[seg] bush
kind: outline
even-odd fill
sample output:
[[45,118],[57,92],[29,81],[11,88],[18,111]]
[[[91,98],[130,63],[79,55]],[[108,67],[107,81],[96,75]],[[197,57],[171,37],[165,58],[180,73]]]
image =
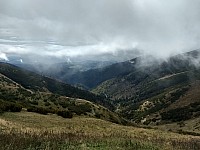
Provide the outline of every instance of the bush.
[[51,104],[49,102],[45,102],[45,106],[50,106]]
[[10,105],[10,111],[13,112],[20,112],[22,110],[22,106],[18,104],[13,104],[15,103],[11,104]]
[[72,106],[68,108],[70,111],[76,113],[78,115],[79,115],[83,114],[87,112],[91,112],[92,110],[91,106],[88,104],[82,104],[80,105]]
[[35,107],[31,106],[33,107],[28,107],[27,110],[29,112],[35,112],[36,111],[36,107]]
[[35,101],[30,101],[30,104],[37,105],[38,105],[38,101],[33,100]]
[[55,100],[54,105],[58,106],[59,105],[57,101],[56,102]]
[[65,101],[59,101],[59,104],[64,108],[66,108],[70,105],[69,102]]
[[22,106],[16,103],[4,101],[0,101],[0,110],[1,114],[3,112],[9,112],[7,111],[16,112],[20,112],[22,110]]
[[8,104],[2,101],[0,103],[0,112],[10,111],[9,110]]
[[59,111],[58,110],[57,115],[64,117],[62,118],[72,118],[73,116],[71,112],[69,111]]
[[27,108],[27,111],[30,112],[34,112],[39,113],[45,115],[47,115],[49,112],[49,110],[41,107],[35,107],[34,106]]
[[188,108],[184,107],[182,108],[178,108],[170,110],[166,112],[161,113],[161,116],[163,120],[170,120],[174,122],[179,121],[184,121],[191,118],[192,116],[192,111]]

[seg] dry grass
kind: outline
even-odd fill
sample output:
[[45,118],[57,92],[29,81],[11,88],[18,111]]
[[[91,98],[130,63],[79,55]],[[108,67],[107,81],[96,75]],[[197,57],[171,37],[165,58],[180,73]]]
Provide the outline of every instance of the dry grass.
[[195,81],[197,82],[192,83],[190,88],[189,91],[188,91],[175,102],[167,109],[173,109],[182,107],[187,106],[192,103],[199,102],[200,102],[200,81]]
[[[182,135],[169,132],[162,132],[158,130],[138,128],[119,125],[98,119],[91,118],[77,117],[70,119],[64,119],[55,115],[42,115],[34,113],[24,112],[18,113],[6,113],[0,116],[0,148],[7,149],[23,148],[24,149],[65,149],[167,149],[181,149],[196,150],[200,149],[200,137],[196,137],[187,135]],[[20,138],[22,144],[17,144]]]
[[156,126],[153,127],[156,128],[166,131],[170,130],[171,131],[176,132],[180,131],[189,132],[200,135],[200,118],[195,118],[185,121],[172,123]]

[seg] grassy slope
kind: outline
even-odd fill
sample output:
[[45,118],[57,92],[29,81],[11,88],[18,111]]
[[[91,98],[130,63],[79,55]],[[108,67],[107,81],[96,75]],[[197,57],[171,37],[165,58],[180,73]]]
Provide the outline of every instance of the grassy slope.
[[[182,112],[186,115],[190,113],[188,112],[192,112],[191,116],[185,119],[185,118],[178,120],[177,121],[183,121],[189,119],[194,118],[199,116],[199,111],[200,111],[199,107],[200,103],[200,81],[196,81],[190,84],[171,88],[157,96],[144,100],[136,107],[137,111],[138,111],[144,114],[143,118],[147,116],[150,118],[156,115],[153,114],[157,114],[157,116],[163,113],[168,112],[172,112],[173,110],[178,110],[183,109],[186,111]],[[152,102],[153,105],[149,107],[146,107],[146,110],[141,110],[141,108],[147,100],[148,102]],[[176,111],[173,113],[175,114],[170,114],[174,116],[178,114],[180,112]],[[176,117],[174,120],[175,123],[176,121]],[[170,119],[171,118],[167,119],[170,120]]]
[[189,149],[191,150],[200,148],[200,138],[198,137],[182,135],[168,132],[162,132],[157,130],[151,129],[147,129],[123,126],[115,124],[105,121],[99,119],[79,117],[76,117],[72,119],[64,119],[55,115],[42,115],[34,113],[24,112],[18,113],[6,113],[0,116],[0,149],[40,149],[38,148],[45,149],[123,149],[147,149],[145,150],[152,149],[150,150],[157,149],[174,149],[179,150]]
[[73,98],[62,96],[56,95],[52,93],[48,92],[36,92],[29,90],[28,90],[12,80],[1,74],[0,75],[0,100],[6,101],[10,101],[15,103],[19,103],[24,106],[23,107],[27,108],[31,106],[46,108],[46,109],[58,111],[69,110],[74,111],[75,109],[76,114],[74,115],[82,115],[104,119],[112,122],[121,123],[125,123],[123,119],[118,116],[117,114],[112,112],[106,108],[102,106],[83,99]]
[[51,92],[55,94],[57,94],[70,97],[85,99],[89,100],[89,101],[97,103],[107,107],[108,108],[113,109],[112,105],[105,97],[101,97],[84,90],[79,89],[67,84],[53,79],[48,77],[42,76],[32,72],[18,67],[10,64],[2,63],[0,61],[0,73],[4,75],[14,81],[23,86],[24,88],[34,90],[34,91]]
[[200,118],[194,118],[192,119],[191,119],[184,121],[176,123],[172,123],[161,125],[155,127],[156,129],[160,129],[166,131],[170,131],[177,132],[183,134],[188,134],[193,135],[200,136]]

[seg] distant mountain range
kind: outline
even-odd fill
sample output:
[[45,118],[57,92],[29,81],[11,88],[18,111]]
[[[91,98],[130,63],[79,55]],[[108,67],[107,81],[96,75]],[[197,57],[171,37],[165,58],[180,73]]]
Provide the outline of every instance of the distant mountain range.
[[[198,118],[200,114],[200,50],[196,50],[190,52],[174,56],[165,61],[154,61],[148,64],[149,63],[144,64],[142,58],[138,58],[122,63],[115,64],[103,69],[103,71],[107,70],[111,73],[115,72],[115,75],[110,76],[109,79],[103,82],[92,90],[94,93],[99,94],[106,95],[113,100],[115,104],[118,108],[117,110],[125,117],[137,123],[149,124],[153,124],[155,125],[172,122],[183,121],[194,118]],[[111,66],[123,66],[125,71],[121,72],[120,67],[119,68],[118,74],[116,73],[117,69]],[[97,80],[101,81],[101,77],[96,76]],[[88,75],[91,74],[87,70]],[[92,70],[91,73],[92,74],[94,70]],[[102,74],[99,71],[98,74]]]
[[[54,73],[54,69],[50,68],[43,72],[34,71],[43,75],[42,76],[7,63],[0,63],[0,73],[19,84],[23,87],[32,91],[49,92],[63,96],[85,99],[90,101],[96,104],[100,104],[114,111],[123,117],[137,124],[150,125],[160,125],[168,123],[181,122],[192,120],[199,118],[200,114],[200,50],[195,50],[193,51],[173,56],[165,60],[156,60],[149,56],[135,58],[128,61],[111,64],[107,63],[94,69],[87,67],[89,69],[81,69],[71,64],[64,64],[62,63],[53,65],[52,67],[58,69]],[[91,91],[91,92],[74,87],[68,84],[80,85],[82,89],[85,87]],[[89,66],[92,68],[97,65],[96,64],[92,67],[92,62]],[[192,128],[195,126],[193,123]]]
[[24,62],[20,62],[20,59],[14,59],[11,61],[5,61],[3,62],[13,64],[17,66],[36,73],[51,77],[52,78],[60,80],[66,83],[72,84],[85,89],[86,88],[87,89],[91,87],[84,86],[80,86],[83,85],[82,83],[75,79],[77,76],[82,74],[82,72],[84,72],[88,70],[102,68],[106,66],[108,66],[114,63],[117,63],[114,61],[91,61],[93,60],[83,61],[63,62],[50,64],[46,63],[28,62],[29,63]]

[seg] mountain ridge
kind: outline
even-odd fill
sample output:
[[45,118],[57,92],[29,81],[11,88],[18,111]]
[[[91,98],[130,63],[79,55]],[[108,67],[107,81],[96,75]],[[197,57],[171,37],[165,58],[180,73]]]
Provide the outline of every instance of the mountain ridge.
[[[112,98],[114,104],[118,107],[117,111],[121,113],[126,118],[140,124],[153,125],[157,125],[165,123],[184,121],[194,118],[197,118],[199,115],[200,98],[194,93],[200,93],[199,80],[200,82],[200,64],[199,66],[200,58],[199,60],[200,50],[196,50],[194,51],[174,56],[163,62],[151,65],[140,67],[136,67],[130,74],[115,77],[109,80],[105,81],[91,91],[98,94],[107,95],[111,100]],[[180,106],[181,101],[187,101],[186,106]]]
[[0,73],[4,74],[4,75],[18,83],[20,83],[23,87],[37,91],[37,90],[44,91],[49,90],[47,91],[61,95],[72,97],[81,98],[89,100],[94,101],[97,103],[106,103],[104,104],[108,106],[108,108],[112,108],[112,104],[109,103],[109,101],[107,101],[105,97],[103,97],[96,95],[84,90],[79,89],[70,85],[54,79],[44,76],[39,75],[35,73],[21,68],[7,63],[2,63],[1,61],[0,66]]
[[61,96],[57,94],[52,93],[48,91],[35,91],[31,89],[27,89],[22,86],[18,83],[12,80],[6,76],[0,73],[0,113],[9,112],[7,111],[16,112],[21,111],[21,109],[26,110],[29,112],[35,112],[46,115],[50,113],[51,114],[58,114],[58,115],[63,117],[64,118],[70,118],[74,116],[80,116],[84,117],[85,116],[105,120],[119,124],[127,124],[128,122],[117,114],[102,106],[101,105],[84,99]]

